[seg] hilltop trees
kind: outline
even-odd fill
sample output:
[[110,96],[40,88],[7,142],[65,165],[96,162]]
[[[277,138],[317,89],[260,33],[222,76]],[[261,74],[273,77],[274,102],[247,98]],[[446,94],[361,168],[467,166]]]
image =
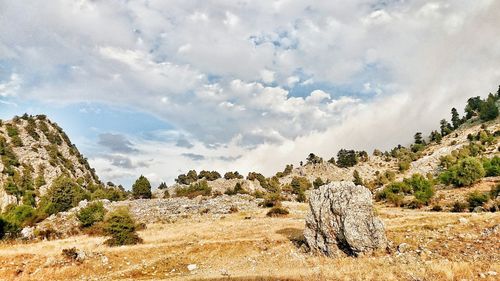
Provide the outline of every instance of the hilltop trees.
[[151,189],[151,185],[148,179],[142,175],[141,175],[132,186],[132,194],[135,199],[150,199],[152,196]]
[[357,164],[358,162],[358,158],[356,152],[353,150],[340,149],[337,155],[337,165],[342,168],[351,167]]
[[456,109],[457,108],[452,108],[451,113],[452,116],[451,121],[454,129],[457,129],[461,124],[461,120],[459,115]]

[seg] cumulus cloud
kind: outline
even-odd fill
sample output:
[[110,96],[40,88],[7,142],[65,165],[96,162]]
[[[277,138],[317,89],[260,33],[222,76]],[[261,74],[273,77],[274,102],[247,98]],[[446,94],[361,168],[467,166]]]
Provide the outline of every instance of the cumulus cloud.
[[[439,1],[386,1],[368,0],[311,2],[307,1],[255,1],[245,4],[235,1],[147,1],[70,1],[58,0],[47,3],[36,1],[11,1],[3,3],[0,13],[0,61],[7,63],[1,68],[0,96],[25,100],[34,99],[63,105],[84,101],[101,102],[152,114],[171,124],[177,132],[173,138],[155,143],[137,137],[132,145],[124,136],[109,134],[100,136],[99,143],[115,153],[126,153],[132,163],[151,163],[147,170],[129,164],[126,160],[114,162],[120,172],[104,168],[114,161],[94,154],[92,164],[111,178],[126,177],[139,172],[160,180],[192,167],[271,171],[280,170],[285,163],[297,162],[311,151],[331,156],[341,147],[368,148],[404,143],[417,130],[425,131],[437,126],[436,121],[447,116],[450,107],[461,107],[468,96],[488,94],[500,82],[500,42],[494,39],[498,34],[500,2],[488,0],[443,2]],[[142,155],[133,153],[136,148]]]

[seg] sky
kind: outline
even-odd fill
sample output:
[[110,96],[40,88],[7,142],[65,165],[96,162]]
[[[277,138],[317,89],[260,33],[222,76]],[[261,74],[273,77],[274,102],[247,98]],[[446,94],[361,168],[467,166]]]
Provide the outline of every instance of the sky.
[[395,0],[305,1],[301,0],[203,1],[180,0],[92,1],[88,0],[18,1],[0,0],[0,118],[7,119],[23,114],[44,114],[63,127],[103,181],[111,181],[129,186],[142,173],[155,185],[163,181],[172,184],[176,176],[191,169],[247,172],[258,171],[269,177],[289,163],[298,165],[311,151],[329,160],[341,148],[371,151],[375,148],[388,149],[398,144],[408,144],[416,131],[427,133],[439,126],[440,119],[449,117],[452,106],[462,111],[467,98],[497,91],[500,80],[500,28],[500,1],[482,0],[427,1]]

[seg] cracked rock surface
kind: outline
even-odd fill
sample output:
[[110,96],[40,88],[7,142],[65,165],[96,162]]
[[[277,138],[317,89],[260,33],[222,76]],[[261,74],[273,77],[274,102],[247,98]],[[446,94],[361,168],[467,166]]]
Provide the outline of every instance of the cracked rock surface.
[[320,253],[328,256],[333,257],[345,254],[352,256],[357,256],[362,254],[386,249],[387,245],[387,241],[382,221],[375,215],[372,200],[371,192],[366,188],[362,186],[356,186],[351,182],[344,181],[340,182],[335,182],[325,185],[311,192],[309,204],[310,210],[306,218],[306,227],[304,231],[304,235],[311,250],[315,253]]

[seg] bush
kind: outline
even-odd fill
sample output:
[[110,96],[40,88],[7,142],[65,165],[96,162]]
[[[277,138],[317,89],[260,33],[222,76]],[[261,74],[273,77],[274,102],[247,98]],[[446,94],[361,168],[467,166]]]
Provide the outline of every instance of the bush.
[[236,171],[234,172],[226,172],[224,175],[224,179],[228,180],[233,179],[241,179],[245,178]]
[[468,205],[467,203],[459,202],[460,201],[455,201],[453,205],[452,204],[451,212],[463,212],[467,209]]
[[289,211],[285,208],[281,206],[275,206],[268,211],[266,215],[269,217],[280,217],[285,216],[289,214]]
[[19,233],[20,229],[19,225],[15,224],[0,216],[0,239],[2,239],[6,237],[6,236],[10,237],[14,237]]
[[363,181],[358,171],[356,170],[354,170],[353,175],[353,183],[356,185],[363,185]]
[[500,192],[500,183],[498,184],[494,187],[491,188],[490,192],[490,196],[493,200],[494,199],[499,196]]
[[313,182],[314,189],[316,189],[325,184],[321,178],[319,177],[317,177]]
[[431,211],[438,212],[442,211],[442,207],[439,205],[434,205],[431,209]]
[[248,193],[242,186],[240,182],[236,183],[233,189],[229,189],[225,191],[225,194],[228,195],[244,194],[248,194]]
[[490,177],[496,176],[500,176],[500,157],[496,156],[491,159],[489,159],[485,158],[483,161],[483,167],[485,171],[485,176]]
[[272,207],[280,205],[281,203],[282,198],[280,194],[278,193],[269,193],[265,195],[264,200],[264,201],[260,203],[261,206],[266,207]]
[[469,206],[469,210],[471,211],[476,207],[483,206],[488,200],[489,199],[487,194],[484,194],[477,191],[476,191],[469,193],[467,197],[467,201]]
[[77,217],[80,221],[83,227],[89,227],[93,225],[97,222],[103,221],[106,211],[104,207],[102,202],[94,202],[89,204],[84,208],[83,208],[77,213]]
[[401,206],[403,202],[404,196],[403,194],[389,193],[387,195],[386,201],[393,204],[397,207]]
[[110,213],[106,217],[104,225],[104,230],[106,234],[112,237],[104,242],[108,245],[111,246],[132,245],[137,244],[142,242],[142,239],[137,235],[136,231],[137,227],[135,222],[127,209],[119,209],[115,211]]
[[47,215],[55,214],[56,213],[66,211],[73,207],[77,206],[79,202],[85,199],[90,199],[90,195],[85,191],[73,180],[65,176],[61,176],[54,181],[48,191],[44,198],[42,198],[41,207]]
[[426,205],[429,203],[435,192],[432,182],[423,176],[419,174],[413,174],[411,178],[403,180],[413,190],[413,194],[416,200],[421,203]]
[[192,184],[187,187],[176,187],[175,192],[177,197],[185,197],[192,198],[196,197],[200,195],[205,196],[210,196],[212,192],[211,187],[209,187],[206,180],[202,180],[202,181]]
[[483,167],[479,160],[473,157],[468,157],[458,161],[458,163],[454,165],[440,175],[440,181],[447,185],[452,184],[458,187],[464,186],[468,186],[476,182],[480,179],[485,176],[485,172]]
[[151,185],[148,179],[142,175],[141,175],[132,186],[132,193],[134,198],[137,199],[150,199],[152,196],[151,189]]

